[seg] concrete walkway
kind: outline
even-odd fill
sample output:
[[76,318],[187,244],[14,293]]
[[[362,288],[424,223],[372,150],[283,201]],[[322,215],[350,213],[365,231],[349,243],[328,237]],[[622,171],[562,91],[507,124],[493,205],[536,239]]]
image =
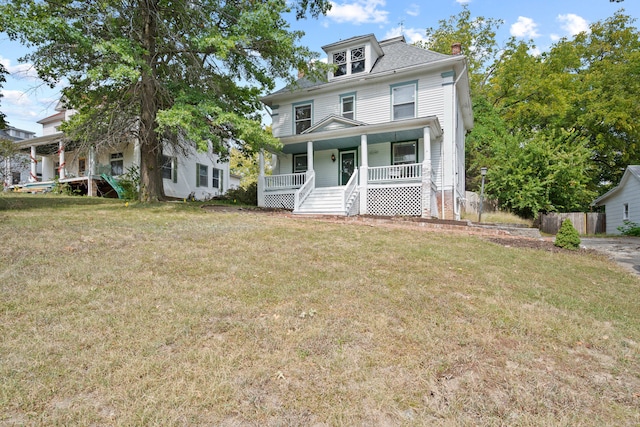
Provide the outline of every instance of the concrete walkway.
[[586,248],[595,250],[604,253],[621,266],[627,270],[640,276],[640,237],[609,237],[605,238],[581,238],[581,246]]

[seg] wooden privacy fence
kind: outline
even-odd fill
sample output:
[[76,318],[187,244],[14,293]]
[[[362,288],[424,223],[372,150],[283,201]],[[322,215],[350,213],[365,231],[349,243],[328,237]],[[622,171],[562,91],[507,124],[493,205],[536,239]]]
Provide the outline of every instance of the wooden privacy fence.
[[557,234],[563,220],[569,218],[580,235],[602,234],[606,232],[605,223],[605,213],[582,213],[576,212],[574,213],[558,213],[540,214],[540,231],[549,234]]

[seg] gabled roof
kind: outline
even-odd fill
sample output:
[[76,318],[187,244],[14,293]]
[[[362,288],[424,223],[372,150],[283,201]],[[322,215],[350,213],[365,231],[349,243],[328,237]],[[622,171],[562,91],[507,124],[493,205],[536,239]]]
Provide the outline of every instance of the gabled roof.
[[59,121],[63,121],[65,117],[65,111],[63,110],[59,112],[40,120],[36,122],[40,124],[45,124],[54,122]]
[[619,185],[609,191],[596,199],[592,202],[591,206],[599,206],[605,203],[601,203],[622,189],[626,184],[629,179],[634,178],[640,181],[640,165],[628,165],[620,181]]
[[328,127],[333,127],[333,129],[340,128],[348,128],[358,126],[366,126],[366,123],[357,121],[333,114],[331,114],[313,126],[305,130],[302,134],[308,134],[327,129]]

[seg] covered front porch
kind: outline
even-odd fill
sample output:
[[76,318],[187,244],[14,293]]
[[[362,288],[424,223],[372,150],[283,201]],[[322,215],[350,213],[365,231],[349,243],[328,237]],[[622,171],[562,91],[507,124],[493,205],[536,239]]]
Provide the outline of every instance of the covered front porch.
[[260,176],[258,182],[258,205],[264,207],[290,209],[296,214],[368,215],[389,216],[402,215],[406,216],[439,217],[439,206],[438,183],[443,180],[437,175],[442,169],[440,164],[442,141],[442,131],[436,116],[375,125],[360,123],[333,117],[299,135],[281,138],[284,146],[283,151],[278,157],[274,175],[264,176],[264,156],[260,155]]

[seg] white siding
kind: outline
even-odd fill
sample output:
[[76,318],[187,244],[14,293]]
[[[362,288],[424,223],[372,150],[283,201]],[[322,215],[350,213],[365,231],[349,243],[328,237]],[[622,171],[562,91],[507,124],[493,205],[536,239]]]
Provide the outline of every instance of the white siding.
[[640,224],[640,181],[634,176],[629,176],[624,186],[606,200],[605,212],[606,214],[606,234],[621,234],[616,228],[623,225],[623,207],[625,203],[629,206],[629,221]]
[[[316,174],[316,187],[330,187],[338,185],[339,163],[339,155],[338,150],[323,150],[323,151],[314,151],[314,167]],[[334,163],[331,159],[333,153],[337,160]]]

